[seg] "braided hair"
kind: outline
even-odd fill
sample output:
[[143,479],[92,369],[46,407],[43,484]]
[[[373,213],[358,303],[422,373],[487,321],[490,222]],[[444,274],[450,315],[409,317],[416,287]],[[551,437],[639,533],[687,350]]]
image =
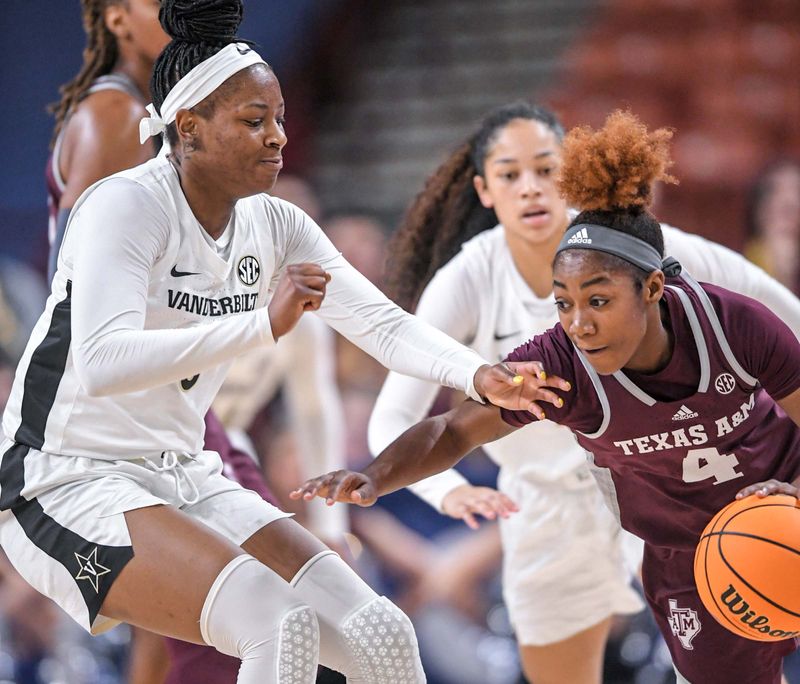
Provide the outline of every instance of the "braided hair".
[[120,4],[127,5],[127,0],[81,0],[82,20],[87,39],[83,54],[83,63],[77,75],[71,80],[60,87],[61,99],[47,109],[55,115],[55,125],[50,147],[54,145],[68,115],[85,96],[92,83],[99,77],[110,73],[116,64],[119,54],[116,38],[105,24],[105,9],[110,6]]
[[[243,5],[241,0],[163,0],[159,14],[160,23],[172,40],[162,52],[155,63],[150,85],[154,105],[159,112],[168,94],[178,81],[196,66],[233,42],[250,43],[236,36],[243,17]],[[167,139],[174,148],[177,143],[177,132],[174,122],[167,127]],[[205,113],[209,116],[213,108],[212,101]]]
[[456,149],[450,157],[429,177],[423,190],[414,200],[389,245],[390,259],[387,264],[388,291],[391,298],[407,310],[413,310],[422,292],[437,270],[455,256],[462,244],[479,233],[495,226],[498,222],[495,212],[482,206],[473,184],[474,175],[485,176],[485,161],[500,132],[512,121],[519,119],[541,122],[553,132],[559,141],[563,138],[563,128],[554,113],[526,102],[517,102],[499,107],[486,115],[473,135]]

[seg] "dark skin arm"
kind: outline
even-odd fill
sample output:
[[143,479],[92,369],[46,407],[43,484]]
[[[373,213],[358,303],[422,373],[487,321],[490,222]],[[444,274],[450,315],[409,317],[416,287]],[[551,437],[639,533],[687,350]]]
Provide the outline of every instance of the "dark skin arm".
[[352,503],[364,506],[372,505],[378,497],[450,468],[474,448],[509,434],[516,429],[503,421],[498,407],[467,401],[456,408],[444,414],[424,420],[406,431],[360,472],[340,470],[309,480],[289,494],[292,498],[309,500],[317,496],[324,498],[330,506],[335,502]]
[[68,121],[63,140],[60,158],[60,170],[66,183],[60,206],[64,208],[71,208],[83,191],[97,180],[142,163],[155,156],[151,141],[140,145],[138,135],[139,121],[148,114],[141,104],[125,92],[109,90],[93,94],[81,103]]
[[[736,498],[740,499],[750,495],[755,494],[761,498],[774,494],[786,494],[800,498],[800,476],[790,483],[784,482],[773,479],[767,481],[756,483],[744,488],[737,493]],[[800,388],[791,394],[777,402],[790,418],[794,421],[796,425],[800,426]]]

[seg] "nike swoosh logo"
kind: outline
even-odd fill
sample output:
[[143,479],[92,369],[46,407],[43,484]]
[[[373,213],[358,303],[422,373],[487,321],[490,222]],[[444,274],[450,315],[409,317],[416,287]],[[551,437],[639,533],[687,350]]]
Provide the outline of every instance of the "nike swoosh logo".
[[182,277],[196,275],[200,274],[196,272],[188,272],[178,271],[177,266],[173,266],[170,272],[170,275],[177,278]]
[[199,377],[199,374],[197,374],[191,378],[187,379],[182,379],[180,382],[181,388],[185,391],[190,390],[196,383]]
[[494,334],[494,339],[497,341],[501,341],[506,339],[512,337],[519,335],[521,331],[517,331],[507,334],[498,334],[496,331]]

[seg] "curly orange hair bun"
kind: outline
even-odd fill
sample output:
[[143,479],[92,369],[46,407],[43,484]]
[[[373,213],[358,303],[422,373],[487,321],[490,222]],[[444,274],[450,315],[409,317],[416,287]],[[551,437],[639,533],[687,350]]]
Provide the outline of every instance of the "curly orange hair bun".
[[672,129],[661,128],[651,133],[633,113],[617,110],[608,117],[602,129],[595,131],[586,126],[573,129],[565,137],[563,145],[563,160],[558,182],[559,191],[569,204],[581,211],[618,211],[645,210],[651,203],[655,181],[677,183],[677,179],[665,172],[672,164],[669,153],[669,143],[673,133]]

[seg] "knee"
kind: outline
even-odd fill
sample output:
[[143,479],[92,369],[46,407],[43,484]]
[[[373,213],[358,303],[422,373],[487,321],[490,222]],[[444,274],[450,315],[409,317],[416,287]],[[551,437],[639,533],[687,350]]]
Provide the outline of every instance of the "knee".
[[380,597],[335,554],[324,551],[310,560],[292,581],[302,599],[314,608],[319,620],[321,634],[320,659],[323,664],[346,675],[349,684],[421,684],[425,682],[415,633],[409,618],[387,598]]
[[391,682],[398,684],[420,684],[426,681],[421,665],[416,637],[411,621],[401,610],[385,597],[377,597],[346,617],[341,627],[342,636],[351,660],[352,670],[359,672],[363,681],[371,683]]
[[215,581],[206,599],[201,616],[200,626],[204,640],[222,653],[240,658],[244,662],[258,660],[275,665],[279,671],[287,676],[280,681],[313,681],[319,657],[319,629],[316,615],[312,608],[300,600],[292,588],[274,572],[252,557],[240,555],[226,567]]

